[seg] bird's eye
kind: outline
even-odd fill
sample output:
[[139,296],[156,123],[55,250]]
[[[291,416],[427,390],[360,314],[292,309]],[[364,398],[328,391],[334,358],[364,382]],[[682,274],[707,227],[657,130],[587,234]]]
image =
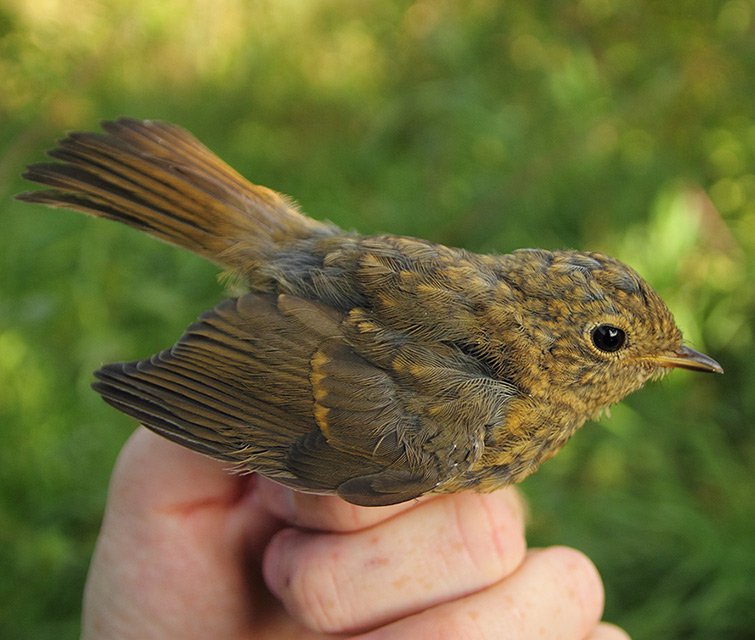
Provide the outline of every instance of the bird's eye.
[[607,324],[603,324],[594,328],[591,333],[592,342],[596,348],[603,352],[612,353],[621,349],[624,345],[626,341],[626,333],[620,328]]

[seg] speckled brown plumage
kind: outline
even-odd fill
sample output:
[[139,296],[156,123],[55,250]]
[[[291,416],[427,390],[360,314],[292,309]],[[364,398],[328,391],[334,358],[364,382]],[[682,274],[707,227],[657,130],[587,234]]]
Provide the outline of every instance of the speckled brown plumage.
[[114,219],[209,258],[240,276],[250,288],[248,294],[223,302],[190,326],[176,345],[144,361],[106,365],[96,372],[94,387],[111,404],[171,440],[304,491],[337,494],[358,505],[381,505],[403,501],[429,492],[486,491],[523,479],[554,454],[587,419],[672,367],[721,372],[716,361],[686,347],[671,314],[657,294],[630,267],[604,255],[571,251],[523,250],[500,256],[479,255],[413,238],[390,236],[361,236],[303,216],[286,197],[246,181],[182,129],[166,123],[125,119],[104,123],[105,134],[70,134],[51,154],[58,162],[32,165],[25,176],[49,189],[21,194],[23,200],[76,209],[92,215]]

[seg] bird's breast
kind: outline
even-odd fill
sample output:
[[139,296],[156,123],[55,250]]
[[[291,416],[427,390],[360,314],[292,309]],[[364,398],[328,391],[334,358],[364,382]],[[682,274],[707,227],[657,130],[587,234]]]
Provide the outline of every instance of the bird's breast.
[[511,401],[511,405],[504,421],[492,427],[485,444],[485,448],[477,463],[467,472],[469,486],[483,492],[493,491],[507,485],[519,482],[537,470],[542,463],[557,453],[585,420],[575,415],[566,408],[553,406],[527,398],[519,398]]

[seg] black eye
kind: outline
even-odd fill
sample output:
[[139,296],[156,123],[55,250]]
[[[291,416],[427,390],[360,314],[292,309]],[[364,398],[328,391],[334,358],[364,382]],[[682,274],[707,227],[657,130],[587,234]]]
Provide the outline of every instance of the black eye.
[[623,347],[626,341],[626,333],[621,329],[611,325],[604,324],[596,327],[592,330],[591,335],[592,341],[596,348],[604,352],[612,353],[617,351]]

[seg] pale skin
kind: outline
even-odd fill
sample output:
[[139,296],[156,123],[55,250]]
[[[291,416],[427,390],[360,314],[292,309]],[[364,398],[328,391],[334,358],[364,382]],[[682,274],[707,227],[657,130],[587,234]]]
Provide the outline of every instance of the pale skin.
[[562,546],[528,551],[525,540],[523,503],[513,487],[485,495],[469,493],[425,498],[390,507],[362,508],[336,498],[299,494],[260,477],[229,475],[224,465],[173,444],[140,427],[123,449],[113,475],[108,505],[85,591],[83,611],[83,638],[89,640],[162,638],[241,640],[356,638],[363,640],[472,640],[502,639],[625,640],[629,637],[616,626],[600,622],[603,606],[603,585],[593,564],[582,553]]

